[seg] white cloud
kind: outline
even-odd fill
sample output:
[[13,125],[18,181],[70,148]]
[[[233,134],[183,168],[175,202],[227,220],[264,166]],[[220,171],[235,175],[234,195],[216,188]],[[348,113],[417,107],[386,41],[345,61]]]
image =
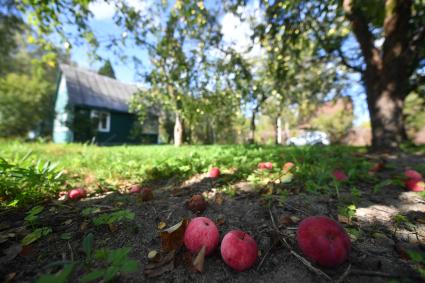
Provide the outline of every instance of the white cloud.
[[263,20],[262,13],[258,1],[252,1],[249,5],[243,8],[239,8],[237,12],[241,14],[242,19],[238,16],[231,13],[226,13],[221,20],[221,31],[223,35],[223,40],[226,47],[232,47],[233,49],[249,58],[261,56],[266,53],[257,42],[254,46],[248,53],[248,49],[252,44],[251,37],[254,33],[250,23],[257,23]]
[[[90,11],[94,14],[94,19],[99,21],[104,20],[111,20],[114,15],[116,11],[116,7],[113,1],[108,3],[103,0],[98,0],[98,1],[90,3],[89,6]],[[125,3],[130,6],[134,8],[138,11],[145,11],[148,5],[147,1],[139,0],[126,0]]]

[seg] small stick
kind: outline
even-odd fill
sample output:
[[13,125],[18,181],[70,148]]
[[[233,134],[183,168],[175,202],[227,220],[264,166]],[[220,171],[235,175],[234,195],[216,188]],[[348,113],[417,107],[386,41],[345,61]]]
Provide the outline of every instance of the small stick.
[[74,260],[74,254],[73,249],[70,244],[68,240],[67,245],[68,243],[68,247],[70,250],[70,256],[72,263]]
[[349,264],[347,268],[343,274],[334,282],[337,283],[342,283],[346,278],[349,274],[351,269],[351,264]]
[[260,262],[257,268],[257,271],[259,271],[266,258],[274,246],[274,243],[267,251],[266,253]]

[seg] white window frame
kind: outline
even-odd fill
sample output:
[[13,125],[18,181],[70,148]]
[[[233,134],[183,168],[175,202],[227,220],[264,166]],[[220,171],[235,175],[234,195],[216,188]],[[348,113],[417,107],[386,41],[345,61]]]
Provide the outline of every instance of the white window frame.
[[105,133],[110,132],[111,119],[111,115],[110,112],[105,111],[91,110],[91,114],[90,117],[93,118],[100,118],[101,115],[106,115],[106,127],[102,127],[102,123],[100,119],[98,120],[98,124],[97,131],[99,132],[103,132]]

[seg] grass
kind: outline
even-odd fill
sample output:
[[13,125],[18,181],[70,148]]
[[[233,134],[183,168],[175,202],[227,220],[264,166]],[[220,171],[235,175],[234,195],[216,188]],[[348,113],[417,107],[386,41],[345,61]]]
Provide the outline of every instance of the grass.
[[[368,161],[353,157],[355,153],[365,152],[365,148],[357,148],[344,146],[314,147],[253,146],[231,145],[196,146],[185,146],[178,148],[169,145],[99,147],[91,145],[72,144],[66,145],[13,142],[0,142],[0,156],[5,164],[14,169],[27,170],[28,175],[16,176],[11,173],[6,175],[0,171],[1,175],[0,196],[8,195],[7,200],[8,204],[16,205],[16,200],[24,203],[54,194],[65,186],[69,187],[83,185],[86,178],[95,178],[96,182],[112,189],[123,182],[141,183],[147,181],[176,177],[182,180],[197,173],[207,172],[212,167],[219,167],[226,172],[227,169],[237,169],[236,173],[232,173],[232,179],[249,179],[253,175],[258,163],[262,161],[272,161],[275,168],[281,168],[284,163],[290,161],[297,165],[297,174],[298,184],[310,192],[324,192],[334,189],[339,190],[330,173],[336,168],[344,170],[349,176],[350,182],[370,178],[367,173],[371,165]],[[64,173],[64,177],[55,179],[60,173]]]

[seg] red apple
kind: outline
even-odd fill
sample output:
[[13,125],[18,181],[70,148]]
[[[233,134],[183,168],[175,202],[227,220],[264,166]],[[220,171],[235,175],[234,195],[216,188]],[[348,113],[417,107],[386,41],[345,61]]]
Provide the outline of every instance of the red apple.
[[193,213],[202,212],[205,210],[208,204],[205,200],[203,196],[198,194],[199,195],[193,195],[190,200],[187,201],[187,206]]
[[204,217],[196,217],[191,220],[186,229],[184,236],[184,243],[187,249],[193,254],[198,253],[205,245],[205,255],[209,255],[215,250],[218,245],[219,239],[219,233],[217,227],[213,221],[208,218]]
[[415,170],[409,169],[404,172],[405,177],[407,177],[409,179],[422,180],[423,178],[423,177],[420,173]]
[[325,216],[313,216],[305,219],[299,225],[297,233],[297,241],[299,246],[302,251],[309,259],[318,264],[325,267],[335,267],[346,261],[349,255],[351,247],[350,239],[342,226],[335,221]]
[[147,188],[143,188],[140,193],[142,201],[149,201],[153,199],[153,193],[151,189]]
[[295,164],[292,162],[286,162],[283,167],[283,170],[286,172],[288,172],[295,167]]
[[73,200],[79,200],[86,197],[86,191],[82,188],[75,188],[77,189],[72,189],[68,194],[69,198]]
[[405,180],[405,185],[408,190],[415,192],[420,192],[425,190],[425,182],[420,179],[416,179],[410,178],[412,179]]
[[344,171],[340,170],[336,169],[338,170],[334,170],[333,173],[334,178],[338,181],[344,181],[348,180],[348,176],[346,175]]
[[142,187],[140,185],[136,184],[132,185],[131,185],[130,189],[130,193],[140,193],[142,189]]
[[226,264],[236,271],[241,272],[250,268],[255,262],[258,255],[258,249],[257,244],[253,238],[248,234],[242,231],[238,230],[234,230],[227,233],[224,237],[221,244],[221,254],[223,259]]
[[273,164],[270,162],[260,162],[258,165],[258,169],[265,170],[271,170],[273,168]]
[[217,178],[219,177],[221,173],[219,168],[215,167],[214,167],[210,170],[209,175],[209,177],[212,178]]

